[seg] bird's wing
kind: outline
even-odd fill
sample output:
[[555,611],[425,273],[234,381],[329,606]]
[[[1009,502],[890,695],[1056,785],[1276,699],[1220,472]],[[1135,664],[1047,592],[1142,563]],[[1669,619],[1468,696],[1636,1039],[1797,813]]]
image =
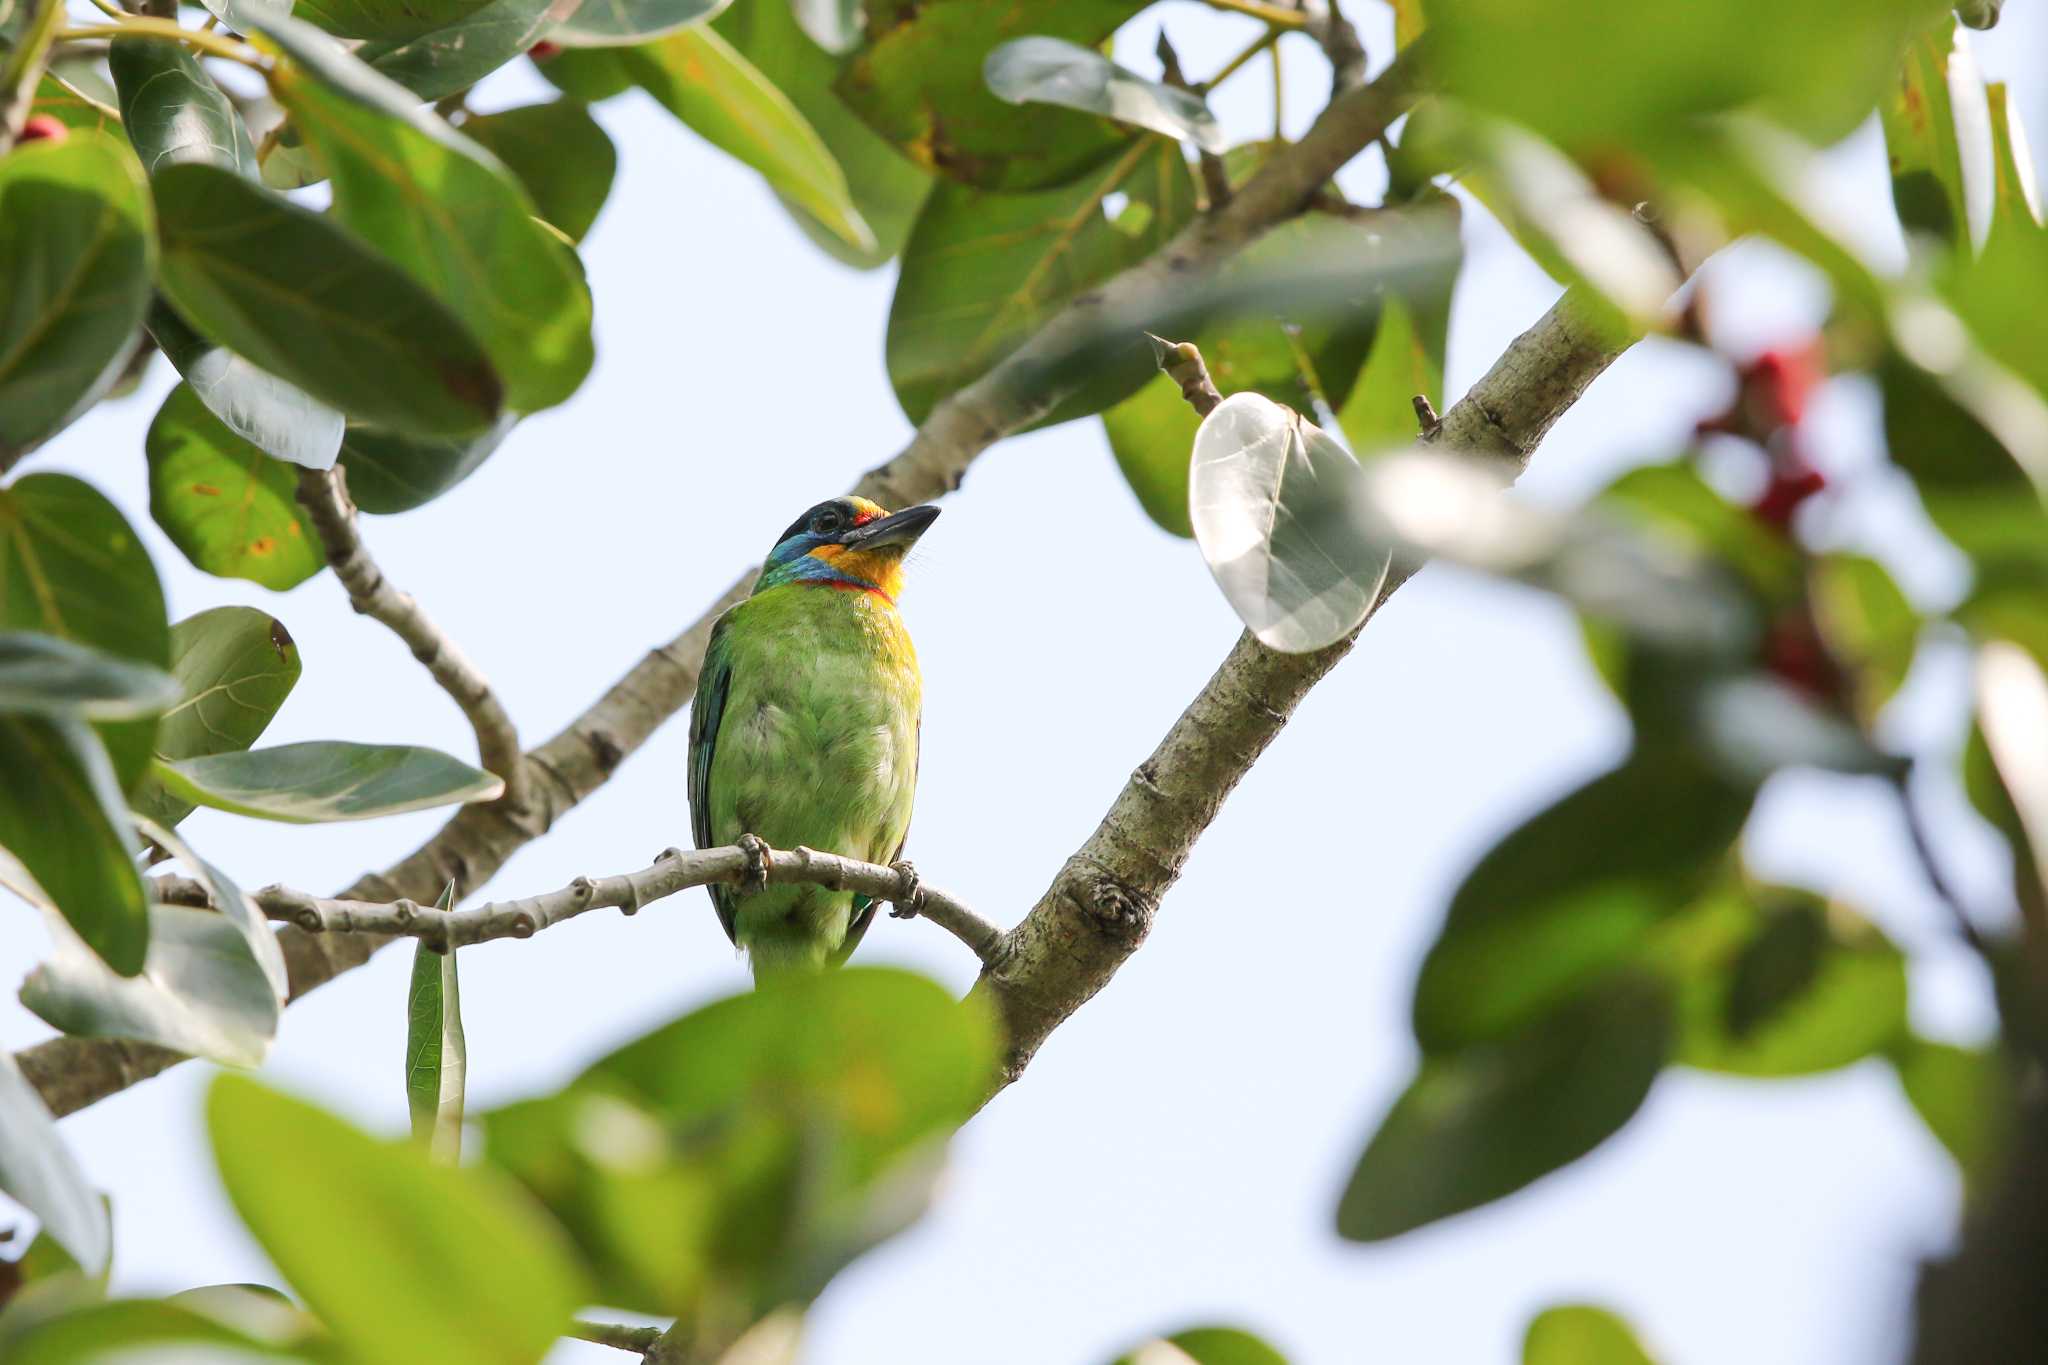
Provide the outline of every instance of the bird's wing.
[[[711,810],[710,779],[716,745],[732,675],[731,648],[726,635],[728,620],[722,617],[713,629],[707,645],[691,715],[688,766],[688,800],[691,812],[693,837],[698,848],[713,847],[710,828]],[[706,886],[726,935],[736,943],[732,888],[718,883]]]
[[[868,896],[856,894],[853,901],[853,911],[844,941],[832,959],[831,966],[842,966],[849,959],[873,921],[877,901]],[[917,723],[911,782],[914,792],[921,758],[921,714]],[[892,862],[900,859],[907,840],[907,825],[891,856]]]

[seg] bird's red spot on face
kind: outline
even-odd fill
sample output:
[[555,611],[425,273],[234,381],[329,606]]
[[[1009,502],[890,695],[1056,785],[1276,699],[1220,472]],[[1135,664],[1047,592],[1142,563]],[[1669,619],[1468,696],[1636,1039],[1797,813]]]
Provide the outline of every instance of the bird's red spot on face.
[[860,526],[889,515],[886,509],[868,499],[856,497],[852,501],[854,512],[853,525]]

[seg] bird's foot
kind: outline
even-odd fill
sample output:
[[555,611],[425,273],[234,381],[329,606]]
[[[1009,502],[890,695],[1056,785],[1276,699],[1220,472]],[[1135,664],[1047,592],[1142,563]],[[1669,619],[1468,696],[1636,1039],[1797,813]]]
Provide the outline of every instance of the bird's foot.
[[769,878],[769,859],[770,849],[767,843],[757,835],[749,833],[741,835],[736,844],[747,856],[748,865],[740,889],[747,894],[756,894],[767,889]]
[[920,877],[912,863],[907,860],[897,860],[888,866],[898,875],[899,883],[897,891],[892,898],[891,916],[895,918],[912,918],[918,914],[924,900]]

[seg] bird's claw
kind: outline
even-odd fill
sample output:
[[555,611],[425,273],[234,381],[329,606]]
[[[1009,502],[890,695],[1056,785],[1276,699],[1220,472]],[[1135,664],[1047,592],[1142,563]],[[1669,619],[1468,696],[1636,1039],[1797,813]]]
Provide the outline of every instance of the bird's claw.
[[769,880],[769,859],[770,849],[767,843],[757,835],[746,833],[735,842],[747,857],[747,868],[741,884],[741,890],[747,894],[757,894],[767,888]]
[[897,894],[892,899],[891,918],[912,918],[918,914],[924,900],[920,877],[912,863],[907,860],[896,860],[888,866],[898,875],[899,883]]

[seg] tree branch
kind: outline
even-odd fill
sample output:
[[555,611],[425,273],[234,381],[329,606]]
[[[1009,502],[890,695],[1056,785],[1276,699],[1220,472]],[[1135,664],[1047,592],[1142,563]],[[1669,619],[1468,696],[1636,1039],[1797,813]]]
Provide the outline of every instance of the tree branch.
[[[1355,634],[1313,654],[1279,654],[1246,633],[1147,760],[1137,768],[1094,833],[1066,863],[1026,918],[1008,933],[974,989],[992,1000],[1007,1028],[1003,1085],[1017,1079],[1050,1032],[1102,988],[1151,931],[1160,902],[1227,796],[1288,721],[1297,703],[1352,649]],[[1432,442],[1521,470],[1549,427],[1633,339],[1596,331],[1578,298],[1569,294],[1511,346],[1491,370],[1442,418]],[[1396,569],[1374,606],[1374,612],[1414,571]]]
[[[1271,227],[1296,215],[1325,183],[1409,108],[1420,79],[1410,50],[1372,82],[1334,100],[1300,140],[1277,150],[1222,208],[1192,223],[1153,256],[1067,304],[1038,334],[976,381],[939,402],[902,451],[858,480],[854,491],[885,506],[911,506],[957,488],[970,464],[988,447],[1047,413],[1086,376],[1056,363],[1101,331],[1104,319],[1141,316],[1184,292],[1186,282],[1228,260]],[[690,627],[647,655],[561,732],[525,755],[533,777],[524,809],[502,801],[465,806],[422,846],[390,868],[360,877],[341,897],[374,901],[431,900],[451,880],[460,898],[495,874],[505,861],[605,783],[623,760],[691,700],[707,638],[719,614],[745,596],[757,571],[751,568]],[[20,1052],[16,1058],[55,1114],[70,1113],[160,1072],[184,1057],[167,1049],[119,1040],[57,1037]],[[386,939],[375,936],[307,934],[287,926],[279,934],[295,999],[363,963]]]
[[574,1321],[565,1335],[577,1339],[623,1351],[644,1354],[653,1348],[663,1336],[663,1328],[605,1323],[579,1319]]
[[[307,934],[357,934],[417,938],[437,952],[505,938],[525,938],[591,910],[616,907],[630,916],[647,905],[699,886],[744,883],[756,865],[744,847],[728,846],[705,850],[667,849],[647,867],[628,873],[597,878],[579,877],[555,891],[448,912],[406,898],[386,903],[316,896],[276,884],[249,894],[267,916],[286,921]],[[782,851],[763,848],[761,865],[770,883],[809,883],[858,892],[928,919],[957,937],[986,962],[1002,932],[957,899],[924,883],[907,864],[883,866],[807,848]],[[163,877],[150,883],[154,898],[167,904],[211,905],[206,887],[186,877]]]
[[335,576],[342,583],[355,610],[382,623],[400,637],[462,711],[475,735],[482,765],[505,781],[503,801],[517,809],[528,799],[526,765],[514,723],[485,678],[441,628],[428,618],[416,600],[392,584],[371,558],[358,533],[355,507],[347,494],[343,469],[338,465],[328,470],[301,469],[298,495]]

